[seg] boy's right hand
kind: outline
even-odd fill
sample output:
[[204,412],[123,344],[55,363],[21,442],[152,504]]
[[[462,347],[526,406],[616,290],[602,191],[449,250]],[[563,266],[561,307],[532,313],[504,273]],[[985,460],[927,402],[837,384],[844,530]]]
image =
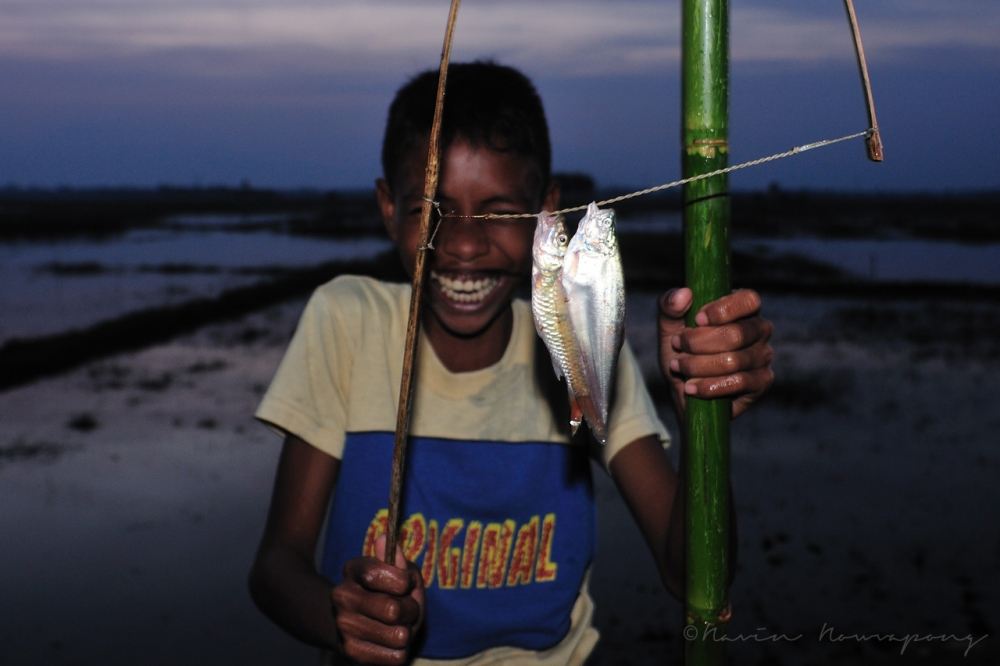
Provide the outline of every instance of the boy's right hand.
[[331,595],[336,624],[339,634],[339,648],[344,655],[362,664],[404,664],[409,660],[411,647],[422,622],[424,602],[423,578],[417,567],[404,559],[401,550],[397,548],[395,567],[384,563],[385,541],[383,536],[376,544],[376,557],[362,557],[351,559],[345,564],[343,581],[333,588]]

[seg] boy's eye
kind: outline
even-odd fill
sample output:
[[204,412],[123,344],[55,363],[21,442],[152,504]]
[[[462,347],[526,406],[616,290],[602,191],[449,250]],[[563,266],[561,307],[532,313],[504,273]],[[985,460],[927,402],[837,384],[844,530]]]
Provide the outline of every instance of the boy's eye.
[[[406,219],[412,222],[419,222],[423,211],[422,204],[418,204],[407,209],[405,215]],[[431,214],[431,220],[436,219],[436,211],[432,207]]]

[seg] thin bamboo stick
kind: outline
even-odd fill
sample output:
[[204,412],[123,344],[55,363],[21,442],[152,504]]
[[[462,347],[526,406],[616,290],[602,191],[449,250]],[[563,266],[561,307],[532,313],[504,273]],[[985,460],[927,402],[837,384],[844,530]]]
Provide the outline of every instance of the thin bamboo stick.
[[[685,436],[683,452],[686,550],[685,595],[685,663],[689,666],[725,663],[725,642],[715,639],[728,620],[727,581],[729,566],[729,430],[731,401],[688,399],[686,403]],[[683,176],[689,177],[726,168],[728,157],[728,0],[684,0],[682,14],[683,45],[682,58],[682,158]],[[687,281],[695,297],[686,323],[694,327],[694,315],[701,306],[730,292],[729,231],[730,207],[727,176],[723,174],[688,184],[684,191],[685,266]]]
[[866,139],[869,159],[880,163],[884,158],[884,151],[875,110],[871,84],[858,21],[852,0],[844,0],[852,33],[859,69],[861,75],[871,133]]
[[438,186],[440,151],[439,141],[448,67],[452,41],[460,0],[451,0],[441,56],[434,114],[428,142],[428,155],[425,173],[424,196],[419,229],[419,243],[416,255],[404,349],[392,462],[389,499],[385,561],[391,564],[395,562],[395,554],[398,537],[399,519],[413,391],[413,372],[417,337],[418,339],[426,257],[429,244],[432,203]]

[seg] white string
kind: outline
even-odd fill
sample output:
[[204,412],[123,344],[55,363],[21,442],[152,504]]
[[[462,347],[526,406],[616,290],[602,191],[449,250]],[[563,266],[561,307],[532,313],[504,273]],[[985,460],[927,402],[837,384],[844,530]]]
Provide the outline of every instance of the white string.
[[[869,137],[876,130],[869,128],[863,131],[831,139],[826,139],[794,147],[788,150],[702,174],[674,181],[596,202],[597,206],[606,206],[634,198],[685,185],[691,183],[793,156],[807,151],[862,137]],[[536,218],[540,213],[491,213],[460,216],[442,213],[439,202],[430,200],[439,213],[438,227],[433,231],[436,235],[442,217],[458,217],[470,219],[521,219]],[[588,204],[584,204],[551,212],[558,215],[586,210]],[[432,249],[433,245],[429,241],[427,248]]]

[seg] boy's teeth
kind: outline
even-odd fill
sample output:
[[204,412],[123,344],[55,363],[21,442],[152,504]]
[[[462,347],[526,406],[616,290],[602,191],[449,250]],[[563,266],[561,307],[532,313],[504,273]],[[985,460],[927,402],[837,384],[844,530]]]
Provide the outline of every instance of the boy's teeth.
[[499,278],[492,277],[473,279],[451,278],[432,271],[431,276],[438,284],[443,294],[451,300],[468,303],[481,301],[500,282]]

